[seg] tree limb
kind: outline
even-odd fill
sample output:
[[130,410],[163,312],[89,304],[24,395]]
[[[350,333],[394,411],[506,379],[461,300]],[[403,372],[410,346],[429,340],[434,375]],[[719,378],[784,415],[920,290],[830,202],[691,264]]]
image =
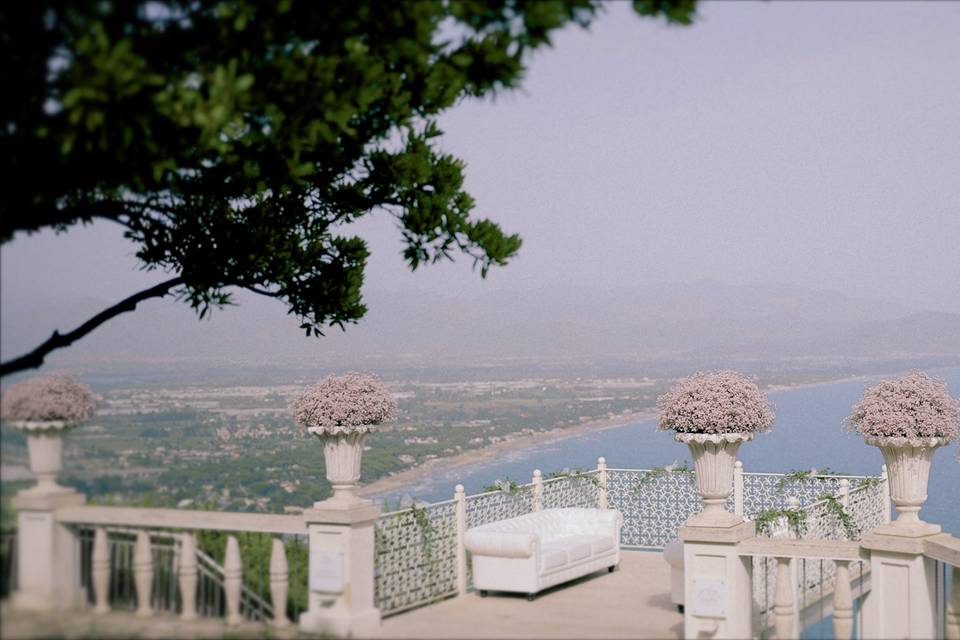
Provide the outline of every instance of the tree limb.
[[32,351],[22,356],[0,364],[0,377],[22,370],[37,368],[42,365],[47,354],[53,351],[70,345],[77,340],[85,336],[108,320],[120,314],[135,310],[138,303],[153,297],[163,297],[173,288],[186,282],[182,277],[176,277],[134,294],[97,314],[69,333],[61,334],[55,330],[51,337]]

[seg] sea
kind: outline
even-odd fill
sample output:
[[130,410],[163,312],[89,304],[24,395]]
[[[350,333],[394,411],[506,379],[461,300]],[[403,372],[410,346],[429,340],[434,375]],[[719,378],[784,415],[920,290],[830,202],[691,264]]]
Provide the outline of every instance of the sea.
[[[653,418],[621,426],[576,434],[548,443],[521,447],[492,459],[448,469],[436,468],[430,476],[375,497],[393,503],[400,499],[432,502],[452,499],[456,484],[463,484],[468,494],[475,493],[499,480],[514,480],[520,483],[530,482],[534,468],[546,474],[555,471],[596,468],[598,457],[605,457],[609,468],[654,468],[677,462],[692,464],[687,447],[674,441],[671,433],[658,431]],[[875,376],[775,391],[768,394],[777,415],[771,432],[758,435],[740,448],[739,456],[746,472],[785,472],[814,469],[858,475],[879,475],[883,461],[879,449],[865,444],[860,436],[846,431],[842,424],[865,389],[887,376]],[[957,443],[936,451],[930,476],[927,501],[920,514],[922,519],[942,525],[944,532],[960,537],[960,463]],[[960,398],[960,367],[928,371],[930,375],[945,380],[952,396]]]

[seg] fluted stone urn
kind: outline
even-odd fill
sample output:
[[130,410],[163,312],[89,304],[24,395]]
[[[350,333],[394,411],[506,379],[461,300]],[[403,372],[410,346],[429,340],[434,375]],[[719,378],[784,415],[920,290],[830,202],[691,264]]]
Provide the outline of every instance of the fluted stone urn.
[[68,489],[58,484],[56,480],[59,473],[63,468],[63,437],[78,424],[59,420],[44,420],[42,421],[14,421],[11,425],[26,436],[30,469],[37,479],[37,485],[30,489],[30,493],[51,493]]
[[867,436],[864,437],[865,444],[879,447],[886,463],[890,496],[897,508],[898,516],[892,523],[879,527],[876,532],[915,537],[941,533],[941,526],[922,521],[919,517],[919,513],[927,498],[928,480],[934,454],[936,449],[949,443],[949,438],[943,437],[913,438],[894,436]]
[[63,466],[63,437],[71,430],[91,418],[96,410],[96,399],[91,389],[68,375],[55,373],[26,379],[5,390],[0,405],[0,416],[26,436],[30,468],[37,479],[37,485],[21,492],[17,495],[39,496],[73,491],[58,484],[56,479]]
[[308,432],[316,436],[323,444],[326,478],[330,482],[333,492],[332,496],[326,501],[330,504],[344,504],[354,503],[362,500],[355,492],[361,473],[362,457],[365,437],[373,430],[368,424],[349,430],[343,430],[333,433],[318,427],[308,428]]
[[741,516],[726,511],[725,504],[733,490],[734,470],[739,446],[753,438],[754,433],[769,431],[775,416],[765,396],[751,379],[735,371],[723,370],[714,372],[698,373],[680,380],[667,392],[656,399],[659,412],[658,429],[676,431],[675,440],[687,444],[693,459],[697,488],[703,502],[703,509],[685,522],[686,527],[734,527],[745,522]]
[[859,433],[867,444],[880,449],[886,463],[890,496],[898,510],[897,521],[877,527],[875,533],[908,537],[917,537],[936,534],[942,530],[940,526],[924,522],[919,517],[919,512],[927,497],[928,478],[935,450],[960,436],[960,402],[950,396],[945,381],[917,371],[904,376],[884,381],[865,389],[846,421],[848,429]]
[[725,504],[733,489],[733,478],[737,452],[741,444],[752,439],[753,433],[677,433],[675,437],[677,441],[687,444],[692,455],[698,491],[703,501],[704,509],[686,522],[687,526],[730,527],[743,521],[741,517],[726,511]]
[[293,405],[295,419],[322,442],[327,476],[334,492],[330,498],[314,505],[336,508],[348,507],[368,502],[356,495],[355,490],[360,478],[364,440],[377,426],[395,415],[397,407],[395,398],[376,376],[370,374],[351,373],[341,376],[329,376],[304,389]]

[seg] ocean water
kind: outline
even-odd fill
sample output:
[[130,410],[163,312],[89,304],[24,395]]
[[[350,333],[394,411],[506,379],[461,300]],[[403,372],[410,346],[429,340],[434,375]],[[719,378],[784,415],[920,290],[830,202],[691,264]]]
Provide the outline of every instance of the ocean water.
[[[843,430],[842,423],[865,388],[884,377],[868,378],[773,392],[768,395],[775,406],[776,418],[772,431],[760,435],[740,448],[739,456],[747,472],[785,472],[815,468],[860,475],[878,475],[884,461],[877,448],[864,444],[861,437]],[[657,431],[652,418],[620,427],[571,436],[548,444],[519,448],[496,459],[435,472],[428,478],[376,498],[394,499],[406,497],[433,502],[452,498],[455,485],[461,482],[469,495],[500,479],[511,479],[522,483],[530,481],[534,469],[540,469],[544,474],[565,469],[594,469],[599,456],[604,456],[610,468],[650,468],[691,459],[686,446],[675,442],[671,433]],[[960,463],[957,459],[957,443],[937,450],[930,478],[928,500],[920,515],[925,520],[943,525],[944,531],[960,537]],[[960,397],[960,367],[929,372],[933,376],[945,379],[952,396]]]

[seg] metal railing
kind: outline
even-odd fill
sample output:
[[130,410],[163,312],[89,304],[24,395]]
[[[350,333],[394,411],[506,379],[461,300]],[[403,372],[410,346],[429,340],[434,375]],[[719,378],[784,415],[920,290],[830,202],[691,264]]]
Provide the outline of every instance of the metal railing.
[[[459,485],[452,500],[384,513],[375,525],[375,601],[384,617],[468,591],[471,585],[469,554],[462,545],[462,535],[467,529],[546,508],[583,507],[618,509],[624,516],[620,542],[623,548],[660,549],[677,536],[677,528],[703,507],[692,471],[686,468],[638,469],[608,469],[601,457],[595,470],[559,474],[545,478],[535,470],[530,484],[504,483],[501,489],[466,496]],[[826,529],[828,516],[820,514],[827,502],[817,497],[845,492],[844,503],[857,506],[850,512],[864,531],[884,522],[884,514],[890,514],[882,477],[759,473],[745,473],[738,461],[728,509],[752,519],[766,509],[786,507],[794,501],[806,500],[811,510],[810,520],[818,523],[818,532]]]

